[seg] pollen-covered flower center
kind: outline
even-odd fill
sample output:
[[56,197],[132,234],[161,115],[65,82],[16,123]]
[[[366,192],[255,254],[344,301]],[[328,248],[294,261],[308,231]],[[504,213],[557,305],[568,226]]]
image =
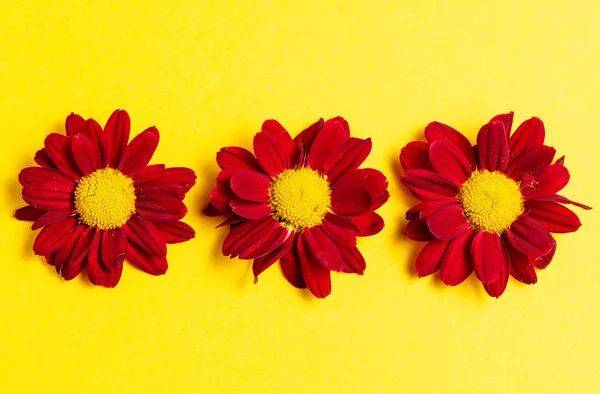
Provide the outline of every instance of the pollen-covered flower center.
[[458,197],[463,209],[464,215],[473,227],[479,230],[490,232],[501,233],[508,229],[521,213],[523,208],[523,200],[519,184],[502,173],[498,172],[481,171],[473,173],[471,177],[465,182],[460,191]]
[[330,190],[328,181],[315,171],[308,168],[302,168],[283,171],[271,184],[270,189],[270,204],[272,208],[276,219],[295,229],[300,229],[313,227],[320,224],[329,210],[331,205]]
[[75,192],[75,208],[81,219],[88,226],[102,230],[114,229],[123,226],[135,211],[135,205],[136,197],[132,179],[123,175],[120,171],[110,168],[106,168],[95,171],[91,174],[80,179]]

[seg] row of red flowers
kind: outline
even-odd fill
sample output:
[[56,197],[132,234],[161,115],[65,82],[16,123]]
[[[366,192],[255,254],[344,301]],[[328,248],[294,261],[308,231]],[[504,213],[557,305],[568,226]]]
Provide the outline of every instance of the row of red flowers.
[[[481,129],[476,147],[453,128],[434,122],[425,129],[426,142],[410,142],[399,157],[406,172],[401,180],[422,203],[408,210],[406,233],[410,239],[429,242],[418,257],[416,267],[420,277],[440,270],[443,283],[456,286],[474,271],[490,295],[498,297],[504,291],[509,274],[525,283],[536,283],[535,268],[545,268],[553,256],[557,245],[549,232],[573,232],[581,225],[576,215],[561,204],[572,203],[588,209],[557,194],[570,180],[562,158],[552,164],[554,149],[543,145],[544,131],[541,120],[534,118],[522,124],[511,137],[512,113],[496,117]],[[389,199],[387,178],[378,170],[360,167],[371,151],[371,140],[351,137],[348,122],[339,117],[326,121],[320,120],[293,138],[277,121],[267,120],[254,139],[254,153],[240,147],[225,147],[216,155],[221,171],[204,212],[208,216],[223,216],[230,230],[223,243],[223,255],[252,260],[255,278],[279,260],[285,278],[295,287],[308,288],[313,295],[322,299],[331,293],[330,271],[363,274],[367,263],[357,247],[357,238],[378,234],[384,228],[384,221],[375,211]],[[66,135],[51,133],[35,156],[36,167],[25,168],[19,175],[25,207],[16,211],[16,218],[33,222],[32,230],[41,229],[32,248],[69,281],[85,270],[92,284],[113,287],[119,282],[125,260],[152,276],[167,272],[166,244],[186,241],[194,237],[194,229],[181,221],[187,213],[184,198],[197,179],[189,168],[167,168],[161,164],[148,165],[160,140],[158,130],[151,126],[129,142],[130,122],[127,112],[116,110],[103,129],[96,121],[71,114],[66,121]]]

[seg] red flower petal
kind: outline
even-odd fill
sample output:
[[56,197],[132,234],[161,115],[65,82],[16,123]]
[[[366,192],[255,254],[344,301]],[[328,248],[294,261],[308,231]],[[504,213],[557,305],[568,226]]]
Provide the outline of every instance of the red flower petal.
[[269,190],[271,182],[270,178],[258,172],[236,172],[231,178],[231,188],[236,195],[241,198],[250,201],[261,202],[265,202],[269,201],[270,195]]
[[77,180],[81,178],[81,174],[73,156],[69,140],[66,136],[52,133],[45,140],[45,148],[49,157],[57,168],[65,174]]
[[39,219],[47,211],[34,208],[30,206],[26,206],[17,210],[14,215],[17,220],[24,221],[35,221]]
[[328,235],[318,226],[303,231],[302,235],[309,254],[324,267],[331,271],[340,272],[343,267],[343,262],[338,248]]
[[547,167],[536,173],[534,177],[523,182],[521,189],[523,196],[527,199],[533,199],[547,197],[554,195],[568,184],[570,177],[569,173],[566,167],[554,164]]
[[52,210],[73,209],[73,195],[75,188],[75,186],[60,182],[52,181],[47,182],[37,182],[30,184],[23,188],[22,192],[22,196],[25,202],[35,208],[45,210]]
[[426,139],[430,144],[439,140],[446,140],[458,147],[465,155],[471,164],[471,168],[476,168],[475,156],[473,148],[469,140],[459,132],[451,127],[438,122],[432,122],[425,128],[424,133]]
[[85,123],[85,133],[91,141],[93,148],[96,153],[98,160],[97,168],[104,168],[109,165],[110,157],[110,149],[107,136],[101,126],[96,121],[92,119],[88,119]]
[[96,233],[97,232],[93,229],[81,225],[76,233],[75,242],[68,259],[61,267],[61,274],[66,281],[71,280],[80,274],[87,264],[87,255],[90,249],[92,241]]
[[34,253],[41,256],[49,255],[60,249],[69,238],[70,234],[75,231],[77,224],[77,218],[70,216],[59,221],[44,227],[41,232],[37,236],[33,246]]
[[79,133],[84,133],[85,120],[79,115],[72,112],[66,119],[65,124],[66,136],[73,136]]
[[52,262],[48,260],[48,256],[46,256],[48,263],[53,263],[55,267],[57,273],[61,273],[62,266],[69,263],[69,258],[78,239],[86,228],[86,226],[77,226],[75,230],[68,235],[68,239],[64,242],[62,247],[55,253]]
[[129,244],[127,255],[127,260],[137,268],[151,275],[157,276],[165,274],[168,269],[168,263],[166,257],[158,257],[154,255],[145,253],[133,244]]
[[522,154],[535,147],[543,144],[545,137],[545,131],[543,122],[538,118],[534,117],[528,120],[527,120],[521,124],[510,138],[509,143],[510,155],[511,159],[516,158]]
[[89,175],[100,167],[100,162],[101,158],[97,149],[87,135],[81,133],[71,137],[71,147],[74,159],[83,175]]
[[193,170],[186,168],[169,168],[165,169],[161,169],[143,174],[138,174],[134,180],[134,184],[137,194],[152,193],[164,193],[182,199],[185,195],[194,185],[196,180],[196,176]]
[[218,152],[216,157],[217,163],[221,169],[240,169],[256,171],[260,168],[257,160],[251,152],[243,148],[237,147],[224,147]]
[[195,232],[193,228],[187,224],[179,221],[165,223],[157,222],[153,224],[160,232],[163,238],[167,244],[171,244],[184,242],[191,239],[195,237]]
[[147,129],[134,138],[126,147],[122,157],[118,168],[124,175],[132,177],[145,168],[151,159],[158,145],[159,139],[159,133],[155,126]]
[[271,177],[275,177],[285,170],[291,168],[290,160],[281,143],[272,135],[266,132],[258,132],[254,138],[254,149],[259,165],[265,173]]
[[384,228],[385,224],[383,218],[378,214],[371,211],[359,216],[355,216],[351,217],[352,222],[359,230],[359,236],[365,237],[377,234]]
[[63,173],[56,169],[52,169],[36,167],[29,167],[23,169],[19,174],[19,181],[22,186],[26,186],[31,183],[40,182],[53,181],[62,182],[69,185],[76,186],[76,181],[72,178],[63,174]]
[[446,205],[426,218],[427,223],[432,234],[437,238],[441,240],[451,240],[470,229],[470,225],[463,214],[462,207],[456,203],[451,205]]
[[511,243],[505,242],[506,247],[510,257],[510,265],[511,267],[510,272],[513,277],[517,280],[523,283],[528,284],[535,284],[537,281],[537,276],[534,267],[529,260],[528,256],[520,252],[516,249],[509,244]]
[[130,132],[130,119],[128,113],[123,110],[115,110],[108,120],[104,129],[109,147],[110,157],[109,165],[113,168],[118,168],[128,143]]
[[[349,226],[355,227],[349,219],[333,214],[327,214],[321,225],[322,229],[335,243],[348,246],[352,246],[356,245],[356,232]],[[349,224],[343,222],[348,220]]]
[[535,258],[529,256],[529,260],[532,265],[539,269],[545,269],[551,262],[555,254],[557,245],[555,240],[553,238],[552,240],[552,247],[551,251],[547,254],[546,255]]
[[524,215],[519,217],[511,226],[506,233],[507,238],[511,245],[523,253],[531,257],[539,257],[548,254],[551,250],[553,246],[553,239],[548,231],[544,226],[528,216]]
[[264,256],[270,253],[276,249],[286,241],[291,236],[292,230],[287,229],[279,225],[272,225],[272,228],[262,237],[254,244],[245,248],[238,256],[242,259],[256,259]]
[[497,121],[503,123],[507,138],[510,136],[510,133],[512,126],[514,116],[514,112],[510,112],[505,114],[500,114],[493,117],[490,121],[490,122]]
[[223,212],[218,209],[210,202],[209,202],[202,212],[205,216],[210,217],[216,217],[224,215],[224,212]]
[[[316,136],[322,129],[325,123],[322,118],[316,122],[303,131],[294,138],[294,142],[296,145],[304,148],[305,153],[309,151]],[[305,162],[304,158],[302,158],[298,165],[303,166]]]
[[541,169],[550,165],[556,152],[554,148],[543,145],[539,145],[531,149],[519,156],[515,159],[510,161],[506,172],[509,177],[515,180],[520,181],[524,173],[535,173]]
[[50,158],[45,148],[41,148],[43,149],[38,150],[35,155],[34,157],[34,161],[39,165],[44,168],[52,168],[52,169],[56,168],[56,167]]
[[138,215],[133,215],[129,220],[122,228],[129,242],[137,247],[141,251],[146,254],[152,254],[158,257],[163,257],[167,254],[166,244],[160,233],[151,222]]
[[529,208],[529,212],[527,216],[535,220],[540,223],[551,232],[558,233],[566,233],[575,231],[582,225],[576,214],[569,209],[558,203],[549,201],[535,201],[534,200],[526,202]]
[[249,201],[235,198],[230,201],[230,206],[232,209],[232,211],[238,215],[247,219],[256,220],[264,218],[272,214],[273,211],[270,205],[266,202],[257,202]]
[[421,218],[424,219],[433,213],[440,209],[445,205],[452,204],[458,204],[458,200],[454,197],[442,197],[434,199],[427,200],[414,206],[406,212],[406,220],[412,220]]
[[498,298],[502,295],[506,288],[510,271],[510,262],[506,248],[501,240],[502,244],[502,248],[500,252],[502,256],[502,263],[500,267],[500,274],[497,280],[487,283],[483,283],[483,286],[487,293],[492,297]]
[[477,139],[479,169],[484,170],[504,172],[507,168],[509,155],[508,146],[507,133],[505,129],[505,125],[501,122],[493,121],[482,127],[478,134]]
[[346,188],[341,188],[333,190],[331,196],[331,208],[334,213],[344,216],[359,216],[369,211],[372,204],[372,199],[370,194],[366,190],[355,187],[352,188],[348,187]]
[[222,181],[217,178],[217,184],[215,188],[211,191],[210,199],[211,203],[215,208],[223,213],[231,211],[229,205],[231,200],[236,197],[231,189],[229,181]]
[[328,177],[329,182],[333,184],[341,177],[349,172],[358,168],[368,156],[372,147],[372,143],[370,137],[365,140],[355,138],[349,138],[344,144],[338,157],[335,161],[328,161],[325,166],[324,170]]
[[429,158],[432,165],[437,173],[455,182],[456,186],[460,186],[472,175],[472,170],[470,162],[461,150],[453,144],[445,140],[438,140],[431,144],[429,151]]
[[560,195],[556,195],[552,196],[543,198],[540,198],[537,200],[552,201],[562,204],[571,204],[583,209],[587,210],[591,210],[593,208],[586,205],[576,202],[572,201],[565,197]]
[[404,231],[408,238],[416,241],[423,242],[430,241],[436,238],[434,236],[430,231],[425,219],[415,219],[410,221],[405,228]]
[[163,194],[145,194],[137,197],[136,203],[135,204],[137,212],[143,217],[151,221],[166,222],[181,220],[187,213],[187,209],[184,203],[180,200],[174,197]]
[[49,211],[45,213],[41,216],[34,222],[32,226],[32,230],[34,231],[46,226],[54,223],[66,217],[67,216],[74,215],[73,209],[62,209],[64,210]]
[[298,236],[294,235],[292,238],[291,245],[287,253],[280,258],[280,262],[283,274],[290,284],[297,288],[303,289],[307,287],[303,277],[301,265],[296,246],[298,241]]
[[503,268],[508,258],[502,241],[497,234],[483,231],[478,231],[471,244],[471,255],[473,260],[474,270],[478,279],[483,283],[489,283],[494,282],[501,278],[503,272]]
[[252,266],[256,284],[258,281],[258,276],[289,251],[291,245],[294,239],[294,236],[289,236],[285,241],[276,248],[269,253],[261,257],[254,260]]
[[444,255],[449,244],[449,242],[435,239],[426,244],[424,248],[420,252],[416,260],[415,268],[419,278],[424,277],[432,274],[440,269]]
[[449,286],[455,286],[463,282],[473,271],[473,263],[471,257],[471,245],[476,232],[471,230],[460,235],[451,241],[444,255],[441,266],[440,277],[443,283]]
[[419,169],[431,171],[435,171],[434,170],[429,158],[429,145],[427,142],[417,141],[412,141],[402,148],[399,159],[402,166],[405,171],[409,171],[415,169]]
[[242,253],[245,250],[254,246],[262,241],[280,228],[282,226],[272,217],[270,216],[263,219],[254,221],[245,221],[233,226],[223,242],[222,251],[224,256],[236,257]]
[[459,191],[456,185],[446,178],[433,172],[422,170],[411,170],[402,175],[401,182],[408,188],[414,196],[423,201],[434,199],[441,197],[456,197]]
[[333,189],[350,188],[359,187],[366,190],[370,193],[373,203],[370,209],[375,210],[385,203],[389,197],[387,190],[388,183],[386,177],[378,170],[367,168],[356,169],[347,173],[336,182],[331,184]]
[[284,163],[288,163],[289,167],[287,168],[292,168],[297,161],[297,147],[289,134],[285,129],[278,121],[274,120],[266,120],[262,126],[261,131],[265,132],[273,136],[277,141],[280,147],[283,149],[282,156],[285,156]]
[[115,287],[118,283],[120,279],[123,265],[121,264],[116,270],[109,270],[100,263],[100,242],[101,237],[100,232],[97,232],[92,242],[87,258],[88,261],[87,266],[87,272],[90,282],[96,285],[111,288]]
[[123,230],[121,229],[116,229],[99,232],[101,235],[101,247],[100,256],[102,263],[106,269],[113,271],[118,269],[123,263],[127,255],[128,247],[127,239]]
[[300,262],[304,280],[312,294],[318,298],[326,298],[331,292],[331,284],[330,271],[317,261],[310,255],[304,239],[304,233],[300,233],[297,244],[297,251]]
[[322,130],[316,136],[308,153],[306,164],[316,171],[322,171],[328,160],[337,158],[347,138],[345,138],[345,133],[342,124],[338,122],[326,122]]
[[349,247],[343,246],[338,246],[344,265],[342,268],[342,272],[349,273],[355,273],[359,275],[363,275],[366,268],[366,263],[364,258],[356,246]]

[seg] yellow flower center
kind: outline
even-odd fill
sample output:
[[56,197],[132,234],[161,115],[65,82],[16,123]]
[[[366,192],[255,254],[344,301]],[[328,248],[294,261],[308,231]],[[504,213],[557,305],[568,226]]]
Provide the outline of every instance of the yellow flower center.
[[523,200],[519,184],[502,173],[498,172],[490,172],[486,170],[481,172],[475,171],[463,185],[458,195],[458,199],[462,206],[464,215],[475,229],[490,232],[501,233],[508,229],[521,213],[523,209]]
[[81,219],[88,226],[102,230],[114,229],[123,226],[135,212],[135,205],[136,197],[132,179],[123,175],[120,171],[110,168],[106,168],[95,171],[91,174],[80,179],[75,192],[75,208]]
[[330,189],[328,181],[314,170],[307,168],[301,168],[283,171],[270,185],[270,203],[276,219],[294,230],[310,228],[320,224],[331,207]]

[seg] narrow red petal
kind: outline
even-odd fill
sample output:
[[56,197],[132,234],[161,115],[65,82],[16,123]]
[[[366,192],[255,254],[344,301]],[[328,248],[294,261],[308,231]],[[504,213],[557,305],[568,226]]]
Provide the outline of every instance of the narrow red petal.
[[503,123],[507,138],[510,137],[510,134],[513,122],[514,114],[515,113],[511,111],[511,112],[504,114],[500,114],[493,117],[490,121],[490,122],[497,121]]
[[260,132],[254,136],[254,151],[261,169],[268,175],[271,177],[275,177],[286,169],[291,168],[291,164],[287,155],[283,150],[284,148],[274,136],[265,132]]
[[537,281],[537,276],[534,267],[529,260],[527,256],[511,246],[509,242],[505,242],[506,247],[510,257],[510,263],[511,267],[510,272],[513,277],[517,280],[523,283],[528,284],[535,284]]
[[53,181],[62,182],[74,186],[76,185],[76,181],[72,178],[64,174],[58,170],[54,169],[35,167],[28,167],[21,170],[18,177],[19,181],[22,186],[26,186],[29,184],[37,182]]
[[289,251],[291,245],[294,239],[294,236],[290,236],[285,239],[285,241],[276,248],[269,253],[261,257],[254,260],[252,268],[255,279],[255,283],[259,282],[258,281],[258,276],[277,261],[285,254]]
[[110,157],[109,165],[113,168],[118,168],[128,143],[130,132],[130,119],[128,113],[123,110],[115,110],[108,120],[104,129],[109,147]]
[[328,235],[318,226],[303,231],[302,235],[309,254],[314,260],[319,262],[323,267],[329,270],[338,272],[342,270],[343,266],[343,262],[338,248]]
[[58,169],[65,174],[77,180],[81,177],[81,174],[72,153],[70,143],[68,137],[58,134],[49,134],[45,141],[45,148],[49,157]]
[[70,216],[43,228],[36,238],[33,247],[34,253],[41,256],[48,255],[53,253],[63,246],[66,241],[68,241],[70,234],[76,230],[77,220],[75,217]]
[[297,288],[303,289],[308,286],[304,280],[299,256],[297,250],[298,235],[294,235],[292,240],[291,245],[287,253],[280,258],[280,262],[283,274],[290,284]]
[[429,228],[425,219],[415,219],[410,221],[409,221],[404,230],[404,231],[408,238],[417,241],[422,242],[426,242],[435,239],[434,235],[430,232]]
[[124,152],[118,168],[124,175],[132,177],[145,168],[151,159],[158,145],[159,139],[159,132],[155,127],[151,127],[138,135],[128,144]]
[[356,246],[349,247],[345,246],[338,246],[344,264],[342,268],[342,272],[349,273],[355,273],[359,275],[363,275],[366,268],[366,263],[364,258]]
[[444,255],[449,244],[449,242],[435,239],[426,244],[417,257],[415,267],[418,277],[424,277],[432,274],[440,269]]
[[182,186],[186,192],[194,185],[197,177],[193,170],[183,167],[173,167],[171,168],[160,168],[150,172],[140,173],[135,177],[134,184],[136,188],[145,187],[151,187],[155,184],[172,184]]
[[463,282],[473,271],[473,263],[471,257],[471,245],[476,232],[472,230],[470,230],[455,238],[449,245],[444,255],[441,266],[440,277],[443,283],[449,286],[455,286]]
[[511,245],[528,256],[534,258],[546,255],[550,252],[553,246],[553,239],[548,230],[534,219],[525,215],[518,218],[511,226],[506,233],[507,238]]
[[534,117],[528,120],[527,120],[521,124],[510,138],[509,142],[510,158],[513,159],[535,147],[542,145],[544,143],[545,135],[545,130],[543,122],[538,118]]
[[159,230],[163,238],[167,244],[171,244],[184,242],[189,240],[195,237],[195,232],[193,228],[187,224],[179,221],[164,223],[158,222],[154,223],[155,227]]
[[347,138],[345,138],[345,133],[342,124],[338,122],[326,122],[321,130],[314,139],[313,143],[308,152],[307,160],[306,164],[316,171],[322,171],[327,161],[331,158],[337,158]]
[[545,269],[551,262],[555,254],[557,245],[555,240],[553,238],[552,240],[552,248],[549,253],[546,254],[546,255],[535,258],[529,256],[529,260],[532,265],[539,269]]
[[549,201],[539,201],[531,200],[526,202],[529,209],[528,216],[541,224],[551,232],[558,233],[567,233],[576,231],[582,225],[576,214],[569,209],[558,203]]
[[570,175],[566,167],[555,164],[546,167],[534,175],[534,176],[523,181],[521,188],[523,196],[527,199],[533,199],[553,196],[567,185],[570,179]]
[[115,287],[118,283],[120,279],[123,265],[121,264],[116,270],[109,270],[102,265],[100,259],[100,253],[101,233],[97,232],[93,240],[87,258],[87,272],[90,282],[96,285],[111,288]]
[[454,197],[442,197],[428,200],[427,200],[414,206],[406,212],[406,219],[409,220],[420,219],[418,218],[424,219],[433,213],[440,209],[445,205],[452,204],[458,204],[458,200]]
[[241,147],[224,147],[218,152],[216,157],[217,163],[221,169],[238,169],[255,171],[259,170],[259,165],[257,160],[251,152]]
[[[84,226],[79,226],[75,242],[70,254],[68,261],[62,266],[62,275],[66,280],[70,280],[79,274],[87,262],[86,258],[97,230]],[[83,230],[79,230],[80,227]]]
[[98,160],[97,168],[104,168],[109,165],[110,161],[110,148],[106,134],[100,125],[93,119],[88,119],[85,123],[85,133],[89,138],[92,144],[93,148],[96,153]]
[[402,175],[401,182],[408,188],[414,196],[423,201],[444,197],[456,197],[459,191],[457,186],[445,177],[433,172],[422,170],[411,170]]
[[504,172],[508,165],[508,160],[509,156],[507,134],[504,123],[497,121],[493,121],[482,127],[477,136],[478,158],[478,166],[480,170],[499,171]]
[[377,234],[382,231],[385,226],[383,218],[378,214],[371,211],[359,216],[355,216],[351,217],[352,223],[360,230],[358,235],[363,237],[370,236]]
[[66,217],[67,216],[74,215],[73,209],[62,209],[64,210],[49,211],[45,213],[41,216],[34,222],[32,226],[32,230],[34,231],[46,226],[54,223]]
[[258,172],[236,172],[231,178],[231,189],[237,196],[248,201],[261,202],[267,202],[270,197],[269,190],[271,182],[270,178]]
[[17,220],[24,221],[31,221],[35,222],[37,220],[46,213],[46,211],[29,206],[27,206],[17,210],[14,215]]
[[[305,154],[309,151],[316,137],[323,128],[325,123],[322,118],[316,122],[303,131],[294,138],[294,143],[298,146],[303,147]],[[301,160],[299,164],[304,166],[305,160]]]
[[438,122],[432,122],[425,128],[424,133],[426,139],[430,144],[439,140],[446,140],[459,148],[465,155],[471,163],[472,168],[476,168],[475,156],[473,148],[469,140],[459,132],[451,127]]
[[411,171],[409,170],[419,169],[431,171],[434,171],[432,164],[429,158],[429,145],[427,142],[419,141],[412,141],[402,148],[399,159],[402,166],[405,171]]
[[73,194],[76,187],[60,182],[51,181],[47,182],[38,182],[30,184],[23,188],[22,193],[22,197],[26,203],[35,208],[43,210],[54,210],[73,209]]
[[472,168],[470,162],[461,150],[453,144],[445,140],[439,140],[432,143],[429,150],[429,158],[433,167],[437,173],[453,181],[457,186],[461,186],[472,174]]
[[269,204],[265,202],[257,202],[249,201],[235,198],[230,201],[230,206],[232,209],[232,211],[238,215],[247,219],[256,220],[264,218],[272,214],[273,210]]
[[344,216],[359,216],[369,211],[372,204],[372,199],[369,192],[361,188],[355,187],[341,188],[333,190],[331,196],[331,208],[334,213]]
[[490,283],[500,279],[505,262],[508,258],[502,242],[500,238],[497,234],[483,231],[478,231],[471,244],[471,254],[473,261],[474,270],[478,279],[483,283]]
[[427,223],[432,234],[437,238],[441,240],[451,240],[470,229],[470,225],[463,214],[462,207],[456,203],[451,205],[446,205],[426,218]]
[[263,240],[267,237],[274,231],[281,226],[273,217],[270,216],[263,219],[254,221],[245,221],[232,226],[231,230],[227,236],[226,236],[222,246],[222,251],[224,256],[237,257],[245,250],[255,245]]
[[79,115],[72,112],[71,114],[67,116],[65,123],[65,130],[67,136],[73,136],[79,133],[84,133],[85,120]]
[[372,143],[370,137],[365,140],[354,138],[350,138],[345,142],[337,159],[333,161],[328,161],[325,166],[324,170],[328,177],[329,182],[333,184],[341,177],[359,167],[369,155],[372,147]]
[[317,261],[310,254],[304,238],[304,233],[301,233],[298,238],[297,247],[297,251],[300,262],[304,280],[312,294],[318,298],[326,298],[331,292],[331,284],[330,271]]
[[513,179],[520,181],[523,175],[527,173],[532,174],[546,167],[551,164],[556,152],[554,148],[543,145],[539,145],[527,151],[513,160],[511,160],[506,171],[508,176]]
[[184,203],[180,200],[171,196],[163,194],[145,194],[137,197],[136,203],[135,204],[137,212],[143,217],[151,221],[166,222],[181,220],[187,213],[187,209]]
[[128,247],[127,239],[123,230],[121,229],[114,229],[100,232],[101,236],[101,248],[100,255],[102,263],[106,269],[113,271],[118,269],[123,263],[127,255]]
[[245,248],[239,253],[239,258],[244,259],[256,259],[264,256],[274,251],[288,239],[290,238],[292,231],[285,228],[280,225],[273,225],[269,230],[269,232],[264,234],[259,240],[259,241]]
[[499,277],[495,281],[486,283],[484,281],[483,286],[487,293],[492,297],[498,298],[502,295],[506,288],[510,271],[510,260],[507,252],[503,242],[501,240],[502,247],[500,251],[502,258],[502,263],[500,267],[500,273]]
[[389,197],[389,193],[387,192],[388,182],[384,174],[377,170],[369,168],[364,168],[362,169],[356,169],[349,172],[342,176],[339,180],[334,183],[331,183],[333,189],[359,187],[368,191],[373,202],[370,209],[375,210],[385,203]]
[[336,215],[332,214],[328,214],[325,218],[321,224],[322,229],[332,240],[338,244],[349,246],[353,246],[356,245],[356,231],[354,231],[342,222],[342,220],[349,220],[343,217]]
[[34,160],[35,162],[42,167],[52,169],[57,168],[50,158],[45,148],[42,148],[35,153]]
[[297,147],[293,140],[285,128],[276,120],[268,120],[263,123],[261,130],[273,136],[283,150],[281,154],[284,157],[283,162],[290,166],[289,168],[293,167],[296,163],[298,154]]
[[553,196],[537,199],[540,200],[549,201],[553,201],[562,204],[571,204],[583,209],[587,210],[591,210],[593,208],[592,207],[573,201],[563,196],[559,195],[553,195]]
[[156,276],[165,274],[168,269],[168,263],[166,257],[160,257],[146,253],[139,249],[134,244],[130,244],[128,248],[127,259],[132,265],[146,273]]
[[138,215],[133,215],[129,220],[122,228],[129,242],[133,244],[143,252],[148,254],[152,254],[158,257],[165,257],[167,252],[166,244],[160,233],[151,222]]
[[91,140],[87,135],[81,133],[71,137],[70,141],[74,159],[83,175],[89,175],[100,167],[101,158],[98,151],[94,146]]

